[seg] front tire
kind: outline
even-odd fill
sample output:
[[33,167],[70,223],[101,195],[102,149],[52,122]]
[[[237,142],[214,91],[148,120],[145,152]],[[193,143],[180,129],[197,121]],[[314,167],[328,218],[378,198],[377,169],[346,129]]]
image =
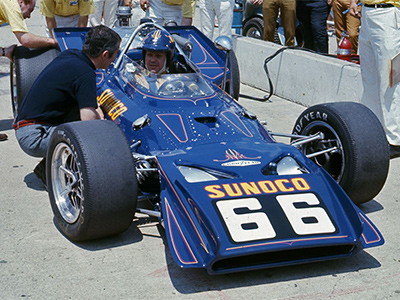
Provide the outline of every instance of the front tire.
[[382,189],[388,175],[389,161],[389,149],[384,130],[374,113],[362,104],[353,102],[341,102],[316,105],[308,108],[298,117],[293,130],[293,134],[304,135],[310,135],[320,132],[324,133],[324,139],[305,144],[299,149],[306,155],[335,146],[339,150],[320,155],[311,159],[317,164],[322,167],[338,182],[355,204],[361,204],[374,198]]
[[82,241],[108,237],[125,231],[131,224],[136,208],[138,187],[135,168],[131,150],[123,133],[112,121],[94,120],[69,123],[58,126],[53,133],[47,154],[47,163],[46,167],[47,183],[51,205],[56,223],[60,231],[69,239],[73,241]]
[[[237,100],[239,99],[240,91],[240,74],[238,61],[234,51],[233,50],[228,52],[229,53],[230,73],[230,80],[227,85],[226,90],[233,98]],[[231,87],[232,84],[232,89]]]

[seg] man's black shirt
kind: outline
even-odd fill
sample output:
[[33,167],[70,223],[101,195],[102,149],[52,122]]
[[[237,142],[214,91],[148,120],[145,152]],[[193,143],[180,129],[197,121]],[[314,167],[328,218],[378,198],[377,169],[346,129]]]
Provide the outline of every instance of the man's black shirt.
[[56,125],[71,121],[80,120],[79,109],[86,107],[92,107],[97,108],[96,91],[96,76],[94,72],[95,66],[85,53],[79,50],[72,49],[63,52],[50,63],[39,75],[28,92],[19,109],[16,121],[27,120],[35,120]]

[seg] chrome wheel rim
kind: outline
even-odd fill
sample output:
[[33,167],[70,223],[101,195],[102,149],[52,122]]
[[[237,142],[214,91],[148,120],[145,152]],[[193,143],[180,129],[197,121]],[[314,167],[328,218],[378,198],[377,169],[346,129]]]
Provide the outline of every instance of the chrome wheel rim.
[[247,32],[246,36],[249,37],[255,38],[257,39],[261,39],[261,34],[259,30],[257,28],[253,27],[251,28],[250,28]]
[[66,222],[71,224],[77,221],[83,209],[83,187],[80,166],[73,151],[69,145],[65,143],[59,143],[54,150],[51,165],[51,183],[56,206],[62,217]]

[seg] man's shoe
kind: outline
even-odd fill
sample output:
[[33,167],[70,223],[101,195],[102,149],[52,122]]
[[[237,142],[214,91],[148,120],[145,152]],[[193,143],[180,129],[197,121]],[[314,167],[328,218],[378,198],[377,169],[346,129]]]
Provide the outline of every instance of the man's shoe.
[[390,148],[390,159],[391,159],[395,158],[400,157],[400,146],[395,145],[391,145],[389,146]]
[[35,166],[34,173],[39,177],[37,178],[41,179],[45,186],[46,184],[46,160],[44,157],[36,167]]
[[8,139],[8,136],[6,134],[0,133],[0,141],[4,141]]

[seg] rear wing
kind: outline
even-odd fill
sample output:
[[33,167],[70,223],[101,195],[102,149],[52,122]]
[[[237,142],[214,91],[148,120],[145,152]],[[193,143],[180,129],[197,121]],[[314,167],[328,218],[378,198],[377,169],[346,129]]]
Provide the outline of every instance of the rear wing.
[[68,49],[82,49],[83,44],[85,40],[87,32],[91,29],[88,27],[76,27],[68,28],[70,27],[65,27],[63,28],[54,28],[54,35],[59,45],[61,51],[64,51]]

